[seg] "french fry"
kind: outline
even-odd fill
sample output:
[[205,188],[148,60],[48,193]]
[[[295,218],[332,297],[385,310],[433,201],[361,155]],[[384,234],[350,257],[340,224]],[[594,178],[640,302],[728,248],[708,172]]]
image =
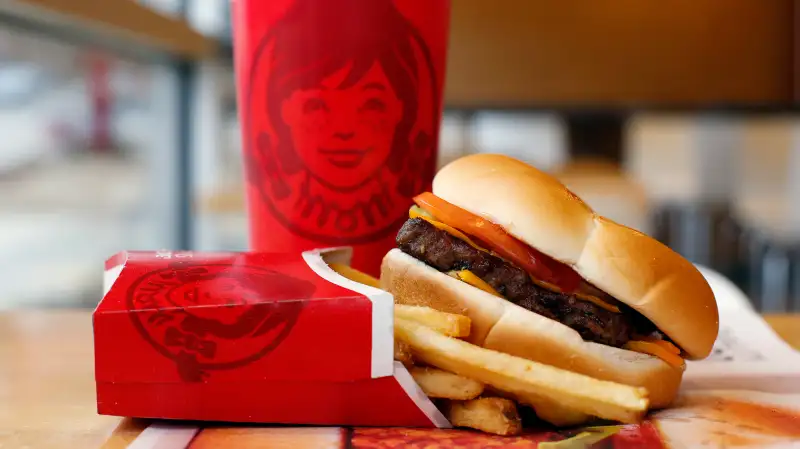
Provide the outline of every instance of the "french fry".
[[[446,335],[458,337],[465,337],[469,335],[471,321],[467,316],[442,312],[436,310],[428,307],[403,305],[397,304],[395,310],[395,315],[411,320],[416,321],[442,333]],[[329,265],[335,272],[352,281],[380,289],[380,283],[378,279],[365,273],[344,264],[336,263],[330,263]]]
[[464,337],[469,336],[471,324],[471,321],[469,317],[462,315],[443,312],[424,306],[414,306],[395,304],[395,317],[415,322],[425,326],[443,335],[455,337]]
[[561,427],[568,427],[586,423],[592,419],[593,417],[585,413],[570,409],[557,402],[544,397],[540,395],[526,394],[511,394],[510,396],[521,404],[528,405],[535,411],[538,418],[554,425]]
[[457,400],[468,400],[473,399],[481,395],[484,389],[484,385],[477,381],[452,373],[435,368],[425,367],[415,367],[410,370],[411,375],[427,396],[431,398],[443,398]]
[[394,349],[394,360],[400,361],[407,368],[413,367],[414,363],[412,354],[411,349],[408,344],[396,338],[394,341],[395,348]]
[[[396,316],[415,321],[425,325],[448,336],[461,337],[465,337],[469,335],[471,322],[467,316],[443,312],[424,306],[415,306],[395,304],[395,311]],[[343,264],[337,263],[330,263],[329,265],[335,272],[352,281],[377,288],[381,288],[379,280],[365,273]]]
[[593,417],[584,413],[572,410],[555,401],[545,398],[540,395],[526,394],[513,394],[497,390],[490,386],[487,386],[484,391],[484,395],[504,397],[513,400],[521,405],[528,405],[535,413],[537,420],[542,420],[560,427],[568,427],[583,424],[593,419]]
[[[413,369],[414,361],[409,344],[399,339],[395,339],[395,354],[394,359],[400,361],[411,370],[417,382],[430,397],[468,400],[480,396],[484,385],[475,380],[440,370],[433,371],[425,368]],[[469,336],[471,324],[470,319],[463,315],[441,312],[428,307],[403,305],[397,304],[395,308],[395,315],[400,318],[416,322],[447,336],[464,337]],[[515,392],[517,393],[506,393],[507,396],[532,407],[539,418],[556,425],[563,426],[577,425],[587,421],[592,417],[584,413],[564,407],[561,403],[535,393]],[[331,268],[339,274],[355,282],[380,288],[379,280],[365,273],[343,264],[331,263]],[[478,393],[472,394],[479,389]]]
[[605,419],[629,423],[639,422],[649,406],[646,389],[596,379],[586,376],[473,345],[464,341],[445,336],[413,321],[397,317],[395,321],[395,337],[410,344],[416,359],[431,365],[484,383],[519,398],[544,398],[568,409]]
[[485,397],[466,401],[451,401],[444,406],[444,413],[453,426],[471,428],[498,435],[518,435],[522,429],[522,423],[515,403],[509,399],[494,397]]
[[329,263],[330,268],[334,270],[335,272],[352,281],[373,287],[380,288],[379,280],[365,273],[343,264],[337,263]]

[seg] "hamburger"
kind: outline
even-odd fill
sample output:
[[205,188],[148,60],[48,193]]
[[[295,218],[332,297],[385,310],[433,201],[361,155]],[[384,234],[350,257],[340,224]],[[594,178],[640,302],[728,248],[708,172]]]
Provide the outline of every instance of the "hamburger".
[[710,353],[718,332],[718,311],[713,293],[705,279],[693,264],[651,237],[602,217],[554,178],[518,160],[501,155],[481,154],[461,158],[443,167],[434,178],[432,191],[419,194],[396,238],[397,247],[388,252],[382,262],[380,283],[400,304],[423,305],[446,312],[464,314],[473,320],[469,343],[601,379],[648,389],[651,408],[665,407],[675,398],[687,360],[703,359]]

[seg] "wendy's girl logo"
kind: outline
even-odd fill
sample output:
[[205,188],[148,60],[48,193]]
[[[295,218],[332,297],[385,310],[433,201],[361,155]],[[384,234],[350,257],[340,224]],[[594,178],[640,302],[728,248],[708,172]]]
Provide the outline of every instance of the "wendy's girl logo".
[[391,0],[294,0],[253,49],[247,89],[243,102],[248,179],[276,219],[296,235],[322,243],[339,244],[365,243],[381,238],[396,230],[405,218],[412,196],[425,189],[432,178],[436,162],[436,147],[441,110],[440,92],[429,48],[417,29]]
[[182,380],[189,382],[205,380],[211,371],[232,369],[246,365],[260,359],[278,347],[289,335],[303,308],[303,299],[309,298],[315,290],[314,284],[276,272],[256,267],[228,264],[195,264],[179,262],[167,268],[147,273],[136,281],[128,290],[127,305],[135,328],[159,353],[175,362],[177,371]]

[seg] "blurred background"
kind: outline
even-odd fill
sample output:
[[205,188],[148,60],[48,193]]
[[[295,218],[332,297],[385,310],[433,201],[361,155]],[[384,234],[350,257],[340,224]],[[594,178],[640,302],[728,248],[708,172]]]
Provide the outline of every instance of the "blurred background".
[[[557,2],[454,0],[444,119],[440,142],[440,164],[475,151],[512,154],[556,175],[599,212],[629,226],[652,234],[691,260],[722,272],[748,293],[759,311],[800,311],[800,125],[795,106],[800,94],[800,11],[795,0],[707,0],[669,4],[633,1]],[[101,272],[105,258],[122,249],[240,250],[246,247],[240,144],[230,41],[229,0],[0,0],[0,308],[94,306],[101,296]]]

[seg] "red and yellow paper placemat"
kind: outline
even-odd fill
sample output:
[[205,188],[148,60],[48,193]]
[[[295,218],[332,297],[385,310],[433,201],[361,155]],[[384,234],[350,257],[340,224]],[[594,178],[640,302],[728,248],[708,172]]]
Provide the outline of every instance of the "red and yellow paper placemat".
[[[159,422],[146,427],[139,422],[121,426],[104,449],[127,447],[134,449],[202,449],[225,447],[241,449],[257,448],[316,449],[382,449],[405,448],[414,449],[511,447],[517,448],[566,449],[582,448],[633,449],[701,447],[708,448],[771,448],[800,447],[800,396],[744,391],[704,391],[683,395],[673,408],[653,413],[645,422],[634,425],[559,430],[551,429],[529,429],[522,436],[500,437],[475,431],[455,429],[365,428],[325,427],[241,426],[222,424],[167,424]],[[142,433],[130,439],[137,431]]]

